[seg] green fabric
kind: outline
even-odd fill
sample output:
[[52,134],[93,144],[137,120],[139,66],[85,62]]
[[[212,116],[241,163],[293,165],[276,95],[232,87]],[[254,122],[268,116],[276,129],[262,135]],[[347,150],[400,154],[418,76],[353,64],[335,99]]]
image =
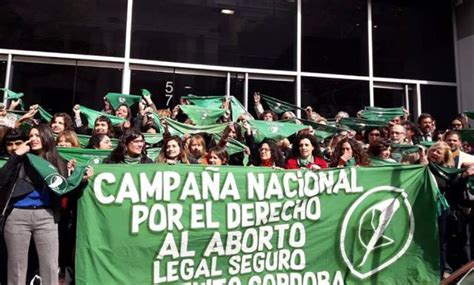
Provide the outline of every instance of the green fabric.
[[112,93],[107,93],[106,98],[110,103],[114,110],[115,110],[122,104],[126,104],[130,107],[139,102],[143,98],[141,97],[142,96],[117,93],[110,92]]
[[361,131],[371,127],[384,127],[388,124],[384,123],[386,122],[374,120],[369,120],[361,118],[342,118],[339,122],[340,125],[345,126],[356,131]]
[[[458,169],[459,168],[444,167],[430,162],[429,167],[430,165],[430,170],[436,175],[440,176],[447,180],[452,181],[454,180],[465,171],[466,171],[466,168],[462,168]],[[467,186],[470,191],[474,193],[474,176],[470,176],[467,182]]]
[[474,111],[467,111],[462,113],[465,115],[469,118],[473,120],[474,120]]
[[75,169],[71,175],[67,179],[61,175],[56,167],[46,160],[38,156],[28,153],[27,156],[31,164],[44,180],[45,184],[54,192],[59,195],[62,195],[70,192],[76,189],[82,181],[85,171],[85,167],[77,165]]
[[186,124],[175,121],[169,118],[164,118],[167,123],[169,127],[171,134],[177,133],[182,135],[187,134],[209,133],[208,134],[222,133],[228,125],[229,124],[218,124],[203,126],[199,126]]
[[187,100],[192,104],[200,107],[217,109],[222,108],[223,101],[225,98],[225,96],[200,96],[189,94],[188,96],[184,96],[181,98]]
[[154,144],[158,143],[163,140],[163,136],[162,133],[158,133],[154,134],[150,133],[143,133],[145,140],[146,143],[149,144]]
[[387,166],[400,165],[399,163],[395,162],[388,161],[380,158],[378,157],[374,157],[372,156],[368,159],[370,159],[370,166]]
[[101,163],[108,156],[109,156],[112,150],[87,149],[81,148],[72,148],[58,147],[58,151],[61,157],[62,157],[66,160],[76,159],[78,165],[84,165],[97,164]]
[[140,164],[141,156],[135,157],[131,157],[126,154],[124,156],[124,160],[125,164]]
[[21,110],[24,110],[24,103],[22,99],[21,99],[24,95],[24,93],[17,93],[9,89],[5,88],[0,88],[0,90],[6,92],[7,94],[6,99],[9,100],[20,100],[20,106]]
[[307,120],[299,119],[304,125],[310,126],[314,129],[316,137],[321,141],[329,137],[331,137],[336,135],[343,131],[347,131],[344,129],[333,126],[322,124]]
[[292,104],[267,95],[261,94],[261,96],[264,100],[268,106],[270,110],[278,114],[282,114],[285,112],[289,111],[293,111],[296,109],[304,110],[305,109]]
[[271,122],[260,120],[249,120],[248,122],[251,127],[254,134],[255,140],[257,143],[261,142],[264,138],[272,139],[276,141],[286,138],[298,132],[299,131],[307,128],[307,126],[286,122],[281,122],[277,121],[275,122]]
[[42,119],[47,122],[50,122],[53,116],[54,115],[52,115],[48,112],[41,106],[38,106],[38,112]]
[[403,158],[411,154],[412,154],[416,153],[420,151],[420,147],[416,145],[398,144],[391,144],[391,157],[397,161],[397,162],[401,162]]
[[151,94],[149,90],[145,89],[141,89],[142,96],[150,96],[150,98],[152,94]]
[[232,120],[233,122],[237,122],[239,117],[243,114],[247,114],[248,116],[252,117],[247,111],[243,105],[242,105],[238,99],[233,96],[230,96],[231,100],[231,108]]
[[[244,152],[245,150],[246,145],[230,137],[226,146],[226,150],[229,155],[232,155],[236,153]],[[218,142],[220,141],[222,136],[219,134],[214,134],[213,136],[215,141]]]
[[365,109],[361,112],[361,116],[366,119],[371,120],[376,120],[383,121],[387,123],[394,118],[397,117],[403,116],[405,113],[403,107],[392,108],[370,107],[365,107]]
[[159,155],[161,148],[148,148],[147,151],[147,156],[154,161],[156,160]]
[[471,144],[474,144],[474,129],[470,128],[472,129],[465,129],[459,130],[460,134],[461,134],[461,138],[462,140]]
[[225,110],[221,108],[219,109],[206,107],[202,107],[190,105],[180,105],[181,110],[192,120],[194,124],[199,125],[203,125],[216,124],[218,119],[222,117],[225,113]]
[[[140,165],[126,168],[121,165],[94,165],[95,172],[78,203],[76,245],[76,284],[209,284],[219,279],[220,284],[439,284],[439,244],[436,213],[438,193],[427,166],[396,166],[339,168],[315,172],[301,169],[292,171],[260,167],[215,167],[196,165]],[[264,262],[266,258],[275,262]]]
[[97,111],[83,106],[79,106],[81,107],[79,109],[81,113],[85,115],[88,121],[88,127],[90,128],[94,128],[94,124],[97,117],[102,116],[108,117],[112,122],[113,126],[114,125],[120,124],[126,122],[126,120],[106,113]]
[[425,147],[425,148],[429,148],[437,142],[431,141],[422,141],[418,143],[420,144],[418,145],[421,145]]

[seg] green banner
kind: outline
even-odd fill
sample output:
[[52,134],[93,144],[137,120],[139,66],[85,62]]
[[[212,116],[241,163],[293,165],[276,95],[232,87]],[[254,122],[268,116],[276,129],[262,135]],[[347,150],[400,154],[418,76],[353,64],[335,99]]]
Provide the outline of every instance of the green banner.
[[76,254],[76,284],[435,284],[439,283],[439,246],[437,226],[436,201],[438,193],[427,166],[384,166],[371,168],[357,167],[316,172],[301,170],[288,171],[256,167],[216,167],[192,165],[150,165],[127,167],[120,165],[96,165],[94,174],[79,201]]

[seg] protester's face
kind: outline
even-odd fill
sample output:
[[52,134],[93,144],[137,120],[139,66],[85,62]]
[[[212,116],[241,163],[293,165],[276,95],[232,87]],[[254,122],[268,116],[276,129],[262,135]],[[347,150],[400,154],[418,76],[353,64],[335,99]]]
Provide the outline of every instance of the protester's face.
[[129,155],[135,157],[141,154],[143,149],[145,145],[144,139],[142,137],[138,137],[131,141],[127,144],[127,151]]
[[100,142],[99,143],[99,149],[112,149],[112,144],[111,140],[108,136],[104,136]]
[[292,119],[295,117],[293,116],[292,115],[292,114],[288,112],[287,112],[283,113],[283,114],[281,118],[281,120],[285,120]]
[[369,144],[372,143],[381,137],[381,134],[379,130],[375,129],[371,131],[368,135],[368,142]]
[[451,124],[451,129],[455,130],[459,130],[463,128],[463,125],[461,121],[456,119],[452,121]]
[[196,155],[202,155],[203,153],[203,146],[198,140],[192,139],[191,142],[190,146],[190,150],[191,154]]
[[431,150],[428,154],[428,158],[430,162],[437,164],[442,164],[444,163],[445,151],[444,149],[439,148]]
[[397,143],[401,143],[404,141],[405,137],[405,131],[403,127],[398,125],[394,126],[390,129],[390,137],[392,142]]
[[209,153],[208,161],[209,165],[222,165],[223,163],[223,162],[219,157],[214,151],[211,151],[210,155]]
[[71,142],[69,142],[65,136],[60,136],[58,139],[57,146],[64,147],[73,147]]
[[123,106],[118,107],[116,111],[116,116],[122,118],[127,119],[128,117],[128,110],[125,106],[121,105]]
[[271,113],[265,113],[262,118],[264,121],[273,121],[273,117]]
[[23,142],[22,140],[15,140],[13,141],[7,141],[6,144],[6,150],[9,155],[12,155],[16,150]]
[[399,125],[401,124],[401,120],[400,117],[396,117],[394,118],[390,121],[392,125]]
[[179,155],[181,151],[180,147],[177,141],[175,140],[170,140],[166,145],[165,153],[167,158],[177,158]]
[[271,159],[271,151],[270,147],[267,143],[263,143],[259,149],[260,159],[263,160],[267,160]]
[[311,156],[314,149],[314,146],[312,145],[310,140],[306,138],[303,139],[299,141],[299,152],[301,157],[303,158],[307,158]]
[[353,155],[353,151],[351,146],[350,143],[346,142],[344,142],[341,147],[342,151],[342,154],[347,156],[348,157],[352,157]]
[[107,134],[109,130],[108,131],[108,126],[107,122],[103,121],[96,121],[94,128],[95,133],[98,134]]
[[406,138],[410,139],[411,140],[415,134],[415,132],[410,125],[405,125],[404,128],[405,126],[406,134]]
[[391,150],[392,149],[388,148],[384,150],[379,154],[379,156],[380,158],[385,159],[389,159],[391,155]]
[[36,128],[32,128],[29,134],[30,143],[29,144],[31,148],[31,150],[36,151],[40,150],[43,148],[41,138],[39,132]]
[[433,131],[433,125],[434,127],[433,121],[430,117],[422,119],[420,123],[420,127],[424,133],[427,133]]
[[463,148],[464,152],[469,153],[471,153],[473,149],[471,144],[468,143],[468,142],[464,142],[466,143],[463,143]]
[[54,134],[58,134],[64,131],[65,129],[64,117],[55,117],[53,122],[51,123],[51,127]]
[[228,134],[229,138],[234,138],[234,140],[237,136],[236,130],[234,126],[232,125],[229,126],[230,130],[229,135]]
[[450,147],[453,152],[461,147],[461,141],[458,135],[457,134],[453,134],[447,137],[446,137],[445,141]]
[[0,106],[0,117],[3,117],[7,115],[7,111],[4,105],[2,106]]

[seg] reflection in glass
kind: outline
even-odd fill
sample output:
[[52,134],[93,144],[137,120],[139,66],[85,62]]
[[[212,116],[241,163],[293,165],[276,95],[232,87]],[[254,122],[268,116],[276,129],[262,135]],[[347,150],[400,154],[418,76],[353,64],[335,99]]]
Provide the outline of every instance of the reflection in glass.
[[109,92],[114,92],[121,93],[122,70],[120,69],[85,67],[78,66],[76,72],[76,81],[74,99],[74,103],[86,106],[93,109],[99,110],[103,110],[103,97]]
[[330,79],[308,78],[302,78],[302,107],[310,106],[318,113],[327,118],[333,118],[339,110],[348,112],[351,117],[355,117],[357,112],[367,106],[369,106],[369,83],[365,81]]
[[[134,1],[131,54],[132,58],[139,58],[179,62],[274,69],[295,70],[296,20],[296,2],[284,0],[264,1],[213,1],[165,0],[163,1]],[[222,9],[234,10],[234,14],[222,13]]]
[[127,0],[103,0],[99,1],[85,0],[49,1],[21,0],[23,1],[2,1],[0,12],[0,47],[3,48],[72,53],[114,56],[123,56],[124,52],[126,14]]
[[[253,93],[258,92],[287,102],[295,105],[295,82],[280,81],[260,80],[249,80],[249,87],[248,110],[253,116],[257,116],[254,109],[254,100]],[[262,103],[264,109],[268,109],[268,107],[263,99],[261,103]]]
[[131,94],[140,94],[140,90],[144,88],[148,90],[152,93],[152,99],[158,108],[164,108],[173,107],[178,104],[181,97],[191,94],[202,96],[225,95],[226,77],[218,77],[199,75],[191,75],[142,71],[132,71],[131,82]]
[[457,107],[457,93],[456,87],[421,85],[421,94],[422,112],[429,113],[434,116],[438,130],[448,128],[451,121],[455,116],[458,112]]
[[373,17],[373,39],[374,75],[380,77],[410,78],[446,81],[455,82],[454,50],[451,13],[451,1],[431,1],[427,0],[415,1],[398,0],[394,1],[383,0],[385,1],[372,1]]
[[43,64],[38,64],[14,62],[12,68],[13,75],[12,80],[11,89],[17,92],[22,92],[26,95],[22,98],[26,107],[35,104],[39,104],[47,111],[53,113],[63,111],[70,113],[73,106],[74,80],[75,66],[66,66]]
[[368,75],[367,5],[367,0],[346,1],[342,0],[322,1],[318,1],[304,0],[302,7],[302,42],[303,46],[302,53],[302,67],[303,71],[359,75]]

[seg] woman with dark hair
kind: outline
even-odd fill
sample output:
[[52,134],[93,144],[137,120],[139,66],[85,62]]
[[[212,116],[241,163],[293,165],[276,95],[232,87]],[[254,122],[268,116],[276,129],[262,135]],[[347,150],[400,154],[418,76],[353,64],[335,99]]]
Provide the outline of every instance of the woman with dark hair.
[[331,167],[359,166],[369,166],[369,160],[366,153],[364,152],[360,143],[353,139],[349,138],[344,138],[337,144],[333,153],[331,157],[331,164],[330,162]]
[[114,129],[111,121],[108,117],[104,116],[98,116],[94,123],[94,128],[92,134],[92,135],[97,134],[104,134],[110,137],[114,137]]
[[366,129],[364,133],[364,143],[368,145],[381,138],[383,138],[384,133],[383,132],[381,129],[374,127],[370,127]]
[[389,141],[385,139],[378,139],[370,144],[367,152],[371,159],[392,163],[396,163],[396,161],[392,158],[391,157],[391,146],[390,141]]
[[[224,131],[220,141],[216,144],[221,147],[226,147],[229,139],[234,139],[241,143],[245,144],[245,140],[243,135],[241,129],[240,125],[234,122],[230,122],[229,124]],[[229,159],[228,164],[231,165],[235,165],[242,166],[245,164],[243,163],[244,157],[244,152],[239,152],[233,154],[229,156]],[[246,150],[249,154],[250,154],[250,150]]]
[[[26,153],[30,152],[46,160],[54,166],[63,177],[67,177],[67,164],[59,157],[52,131],[48,125],[42,124],[32,128],[29,133],[29,140],[20,145],[15,151],[0,172],[0,190],[9,192],[4,196],[11,198],[2,201],[0,210],[5,211],[9,214],[5,222],[4,234],[8,253],[8,284],[25,284],[28,259],[28,249],[32,236],[36,245],[40,268],[40,275],[44,284],[58,284],[58,258],[59,254],[58,237],[58,227],[57,223],[59,219],[60,199],[48,186],[26,157]],[[88,168],[84,177],[86,179],[92,175],[93,170]]]
[[284,168],[284,162],[282,161],[282,157],[279,149],[278,149],[277,145],[274,141],[269,139],[264,139],[258,146],[258,154],[254,155],[252,165],[256,166],[271,167],[277,167]]
[[320,153],[318,143],[316,137],[312,135],[306,134],[302,134],[297,136],[293,143],[290,157],[288,158],[286,166],[287,169],[293,169],[306,168],[310,169],[314,171],[327,168],[327,164],[322,157]]
[[178,164],[189,164],[187,156],[183,146],[183,142],[179,136],[168,136],[163,139],[162,147],[160,151],[159,155],[156,160],[157,163]]
[[6,132],[2,142],[2,156],[9,156],[13,155],[17,148],[24,142],[28,140],[28,136],[20,129],[16,128],[9,128]]
[[144,137],[142,133],[134,129],[127,129],[124,133],[119,140],[117,147],[113,150],[109,157],[104,159],[103,163],[110,164],[116,163],[117,164],[121,163],[130,164],[139,164],[152,163],[153,161],[146,156],[145,142]]
[[216,165],[218,166],[223,165],[227,165],[228,159],[229,161],[229,157],[228,153],[225,148],[217,146],[210,149],[207,154],[206,157],[207,160],[209,165]]
[[70,131],[74,131],[74,124],[72,119],[70,115],[66,113],[60,112],[62,113],[58,113],[54,114],[50,122],[50,125],[52,130],[54,134],[58,134],[62,132],[67,130]]
[[111,140],[107,135],[103,134],[93,134],[89,140],[88,145],[85,147],[88,149],[102,149],[100,150],[112,149],[112,144]]
[[454,130],[459,130],[467,128],[467,126],[466,121],[462,115],[457,115],[451,122],[451,129]]

